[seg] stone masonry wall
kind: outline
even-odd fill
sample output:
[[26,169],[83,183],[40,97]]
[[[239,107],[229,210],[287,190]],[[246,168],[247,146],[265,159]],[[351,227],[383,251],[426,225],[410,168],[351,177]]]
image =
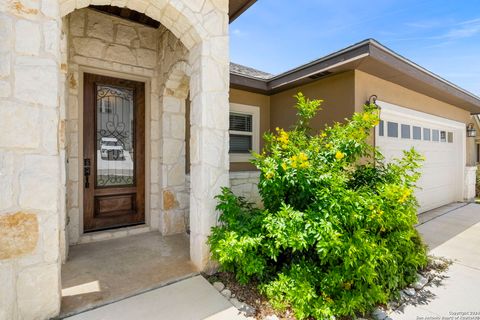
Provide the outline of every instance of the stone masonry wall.
[[[67,244],[63,240],[65,225],[75,223],[74,208],[79,209],[78,171],[80,155],[74,151],[79,149],[78,133],[80,108],[78,87],[81,82],[78,65],[82,65],[151,78],[151,95],[160,96],[161,85],[155,79],[155,68],[152,64],[150,43],[141,43],[141,36],[137,28],[138,43],[133,37],[129,46],[116,37],[123,32],[125,40],[132,36],[130,27],[105,33],[96,27],[103,25],[103,19],[89,26],[80,24],[77,28],[67,30],[68,15],[91,4],[124,7],[143,13],[158,21],[179,40],[172,47],[174,52],[170,54],[186,61],[189,67],[189,85],[191,101],[191,170],[190,215],[191,219],[190,256],[193,263],[199,270],[206,270],[209,260],[209,249],[206,241],[211,228],[216,223],[215,198],[222,186],[228,186],[228,109],[229,69],[228,0],[0,0],[0,284],[0,319],[48,319],[58,315],[60,307],[60,251],[65,254]],[[66,172],[65,146],[68,146],[68,191]],[[68,194],[69,218],[65,217],[65,194]],[[67,35],[70,31],[69,39],[84,38],[67,46]],[[151,135],[160,134],[160,128],[150,127]],[[157,99],[152,99],[151,107],[158,110]],[[66,48],[73,48],[77,53],[67,55]],[[86,52],[82,45],[90,46],[91,51]],[[163,66],[162,72],[169,70],[169,66]],[[68,127],[68,138],[66,142],[66,127]],[[156,51],[157,58],[163,55]]]
[[160,99],[160,88],[164,87],[166,70],[177,61],[185,58],[187,51],[183,45],[164,26],[157,29],[148,27],[94,11],[90,9],[81,9],[73,12],[67,17],[69,38],[68,80],[69,92],[68,98],[67,145],[68,155],[67,204],[68,214],[67,225],[70,245],[78,242],[81,235],[82,226],[81,208],[82,204],[81,191],[82,187],[81,164],[81,128],[82,108],[80,99],[82,78],[81,67],[88,67],[96,68],[100,74],[110,71],[118,72],[121,78],[123,73],[127,76],[141,77],[149,81],[146,85],[146,93],[150,92],[149,101],[145,108],[150,107],[149,117],[146,124],[146,129],[150,128],[150,159],[146,159],[150,166],[150,201],[145,206],[150,208],[150,221],[146,221],[152,230],[158,230],[161,206],[160,183],[162,158],[160,153],[161,143],[161,129],[160,116],[162,107]]
[[186,163],[185,148],[186,101],[189,90],[189,78],[191,71],[190,66],[186,60],[179,60],[178,51],[188,53],[179,40],[171,32],[164,32],[161,37],[161,47],[166,49],[161,51],[162,55],[159,59],[164,67],[159,71],[160,99],[161,107],[155,116],[159,118],[160,122],[159,150],[157,162],[160,166],[160,184],[156,184],[159,188],[158,197],[160,201],[155,203],[160,207],[159,224],[159,230],[164,235],[182,233],[186,231],[188,220],[189,191],[186,187],[185,170]]
[[[259,171],[239,171],[237,172],[230,172],[230,187],[233,193],[237,196],[242,196],[248,201],[255,204],[258,207],[263,207],[262,200],[258,190],[259,177],[260,173]],[[187,188],[190,185],[189,176],[187,176]]]
[[258,190],[259,177],[260,173],[259,171],[241,171],[237,172],[230,172],[230,184],[232,191],[235,195],[244,197],[250,202],[254,203],[256,206],[261,207],[263,206],[261,197]]
[[58,313],[60,306],[59,284],[60,280],[60,222],[64,213],[64,185],[62,181],[65,176],[63,142],[63,89],[64,74],[61,68],[61,55],[60,48],[61,36],[57,1],[0,1],[0,8],[0,285],[0,319],[36,319],[53,317]]

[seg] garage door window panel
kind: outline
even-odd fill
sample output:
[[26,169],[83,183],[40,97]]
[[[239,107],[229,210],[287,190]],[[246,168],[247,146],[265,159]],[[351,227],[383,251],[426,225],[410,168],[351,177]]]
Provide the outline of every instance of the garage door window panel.
[[423,140],[426,141],[430,141],[431,139],[431,130],[427,128],[424,128],[423,131]]
[[440,141],[442,142],[446,142],[447,140],[446,135],[446,131],[441,131],[440,134]]
[[448,143],[453,143],[453,132],[448,132]]
[[397,138],[398,136],[398,123],[392,122],[387,122],[387,133],[388,137],[392,137]]
[[401,124],[401,138],[404,139],[410,139],[410,125]]
[[439,142],[439,130],[432,130],[432,141],[437,142]]
[[421,140],[421,131],[422,131],[421,127],[415,126],[413,126],[412,131],[412,136],[414,140]]

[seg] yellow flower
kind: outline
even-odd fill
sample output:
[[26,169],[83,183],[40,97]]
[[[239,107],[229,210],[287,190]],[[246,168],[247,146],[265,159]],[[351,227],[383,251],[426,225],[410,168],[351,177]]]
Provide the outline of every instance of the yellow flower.
[[324,131],[321,135],[321,137],[326,137],[327,135]]
[[327,148],[331,148],[332,145],[329,143],[324,146]]
[[280,134],[279,132],[279,137],[276,139],[279,141],[283,144],[285,145],[288,144],[289,139],[288,138],[288,133],[286,132],[282,129],[279,130]]
[[405,202],[410,195],[411,195],[412,191],[410,189],[406,189],[402,194],[402,195],[398,201],[400,203],[401,203]]
[[289,160],[293,161],[297,161],[298,157],[295,155],[289,158],[291,159]]
[[337,160],[340,160],[344,158],[345,156],[345,154],[339,151],[337,151],[335,157]]
[[266,174],[266,178],[269,179],[273,178],[274,177],[274,173],[273,172],[269,172]]
[[298,158],[302,161],[304,161],[308,160],[308,156],[304,153],[302,152],[300,153]]
[[304,161],[306,162],[302,162],[300,166],[302,168],[308,168],[310,165],[308,161]]
[[287,168],[287,165],[284,161],[281,166],[282,166],[283,170],[285,170],[286,172]]
[[293,168],[296,168],[297,166],[297,164],[294,160],[291,164],[292,169]]
[[366,113],[364,113],[362,118],[363,118],[364,121],[369,121],[370,119],[370,114]]
[[277,127],[274,129],[278,132],[280,130],[279,127]]

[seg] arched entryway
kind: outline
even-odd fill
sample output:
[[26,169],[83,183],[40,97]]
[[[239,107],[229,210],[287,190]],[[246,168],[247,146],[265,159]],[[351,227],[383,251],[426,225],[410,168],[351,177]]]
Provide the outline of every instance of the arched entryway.
[[[106,63],[97,57],[84,57],[80,54],[75,56],[79,67],[92,64],[101,69],[117,71],[131,73],[153,79],[151,89],[151,110],[152,119],[150,130],[151,135],[150,192],[150,224],[167,234],[178,232],[185,228],[185,220],[190,221],[191,239],[191,258],[200,270],[208,262],[208,250],[205,241],[211,226],[216,222],[213,199],[221,186],[228,184],[228,166],[227,147],[228,111],[213,111],[227,105],[228,95],[228,61],[226,29],[226,21],[218,20],[221,14],[216,16],[210,12],[204,19],[212,18],[220,24],[217,28],[204,28],[202,15],[194,14],[191,8],[180,1],[152,2],[147,5],[144,1],[129,1],[126,7],[144,14],[160,22],[171,35],[162,38],[166,47],[179,46],[174,41],[180,42],[182,48],[158,53],[159,59],[153,67],[153,77],[148,71],[138,72],[141,67],[128,68],[117,62]],[[184,107],[187,91],[192,99],[191,138],[192,161],[191,177],[191,194],[185,188],[185,141],[178,140],[184,128],[184,122],[179,121],[184,114]],[[60,7],[61,15],[66,16],[71,12],[88,6],[89,1],[79,2],[63,1]],[[66,60],[67,84],[71,85],[83,81],[79,78],[80,72]],[[75,39],[80,51],[95,52],[98,48],[94,39]],[[119,45],[111,44],[105,49],[111,60],[122,59]],[[105,1],[95,1],[96,5],[115,5],[119,2]],[[155,144],[157,128],[160,133],[160,140]],[[200,144],[207,139],[213,139],[214,143]],[[67,96],[67,104],[71,105],[72,94]],[[172,121],[179,122],[169,128],[165,127]],[[224,53],[210,48],[225,49]],[[81,165],[83,159],[78,158],[76,163]],[[82,211],[82,207],[78,204],[78,212]],[[177,113],[174,104],[180,107]],[[194,218],[185,219],[186,214]],[[157,124],[156,115],[159,111],[159,117]],[[78,32],[71,28],[70,33]],[[78,106],[81,101],[72,103]],[[92,51],[85,47],[91,45]],[[71,193],[75,194],[77,190],[73,189]],[[204,4],[202,11],[207,11]],[[80,227],[78,239],[82,232]],[[173,106],[169,112],[169,104]],[[160,179],[158,187],[156,179]],[[212,117],[206,117],[210,112]],[[118,32],[113,36],[119,37]],[[185,211],[189,206],[190,212]]]
[[[87,304],[123,296],[134,289],[156,287],[170,278],[177,278],[194,271],[186,256],[205,252],[199,243],[184,246],[184,237],[160,239],[152,234],[137,235],[146,232],[159,232],[163,236],[184,235],[187,240],[186,230],[199,230],[205,224],[199,219],[189,219],[191,195],[186,179],[185,128],[185,112],[188,93],[197,91],[190,86],[193,73],[192,50],[162,23],[156,27],[138,25],[143,19],[134,18],[147,15],[128,9],[95,5],[73,11],[64,18],[63,32],[66,36],[66,57],[68,95],[66,99],[67,108],[67,195],[67,234],[69,244],[81,244],[71,248],[70,258],[64,268],[62,285],[64,296],[62,303],[62,315],[80,310]],[[97,283],[103,289],[80,296],[73,292],[87,283]],[[114,281],[116,275],[102,270],[113,270],[124,261],[130,264],[122,268],[124,276]],[[131,256],[144,251],[152,252],[135,265],[131,264]],[[129,248],[119,245],[122,237],[132,236]],[[110,239],[108,248],[96,242]],[[89,253],[88,263],[82,260],[82,252]],[[152,268],[162,270],[162,275],[151,273]],[[109,250],[119,252],[114,258],[108,254]],[[72,144],[70,139],[76,136],[79,142]],[[163,252],[158,252],[157,247],[163,247]],[[123,283],[126,278],[133,281]],[[137,274],[137,269],[145,270]]]

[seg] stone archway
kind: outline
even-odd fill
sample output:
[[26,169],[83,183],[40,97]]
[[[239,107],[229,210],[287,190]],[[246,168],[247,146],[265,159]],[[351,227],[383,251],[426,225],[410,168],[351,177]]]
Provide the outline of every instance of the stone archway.
[[60,15],[64,16],[77,9],[86,7],[91,3],[98,5],[117,5],[141,12],[158,21],[168,29],[181,41],[188,51],[188,63],[191,67],[190,86],[191,108],[191,169],[189,211],[190,209],[190,247],[191,259],[200,270],[206,266],[209,260],[209,249],[206,241],[212,226],[216,224],[217,218],[215,210],[216,202],[215,197],[220,191],[221,187],[229,185],[228,166],[228,108],[229,75],[228,32],[228,1],[217,1],[207,0],[197,1],[175,0],[162,1],[156,0],[149,1],[141,0],[86,0],[82,1],[60,0]]
[[203,40],[208,33],[203,27],[202,21],[198,19],[195,13],[198,9],[198,1],[190,1],[174,0],[164,1],[154,0],[150,1],[142,0],[85,0],[81,1],[71,0],[59,0],[60,17],[64,17],[75,10],[87,7],[91,4],[98,5],[108,5],[128,8],[137,12],[144,13],[151,18],[156,20],[161,23],[175,35],[188,49],[192,48]]
[[[228,1],[186,1],[180,0],[160,1],[128,0],[81,1],[62,0],[60,10],[62,17],[75,9],[85,7],[92,3],[99,5],[114,5],[123,6],[141,12],[157,20],[170,30],[182,43],[188,51],[188,65],[191,66],[190,91],[192,115],[191,120],[191,145],[192,155],[190,205],[191,254],[192,260],[200,270],[205,267],[209,259],[209,251],[206,240],[212,226],[216,224],[215,203],[214,196],[219,193],[222,186],[228,185],[228,96],[229,84],[228,35]],[[163,194],[152,194],[152,205],[158,204],[161,211],[163,204]],[[176,61],[170,56],[164,58],[173,63]],[[174,200],[167,192],[167,200]],[[153,223],[161,227],[160,220]],[[157,172],[158,176],[165,176],[164,173]],[[211,112],[211,118],[206,117]]]

